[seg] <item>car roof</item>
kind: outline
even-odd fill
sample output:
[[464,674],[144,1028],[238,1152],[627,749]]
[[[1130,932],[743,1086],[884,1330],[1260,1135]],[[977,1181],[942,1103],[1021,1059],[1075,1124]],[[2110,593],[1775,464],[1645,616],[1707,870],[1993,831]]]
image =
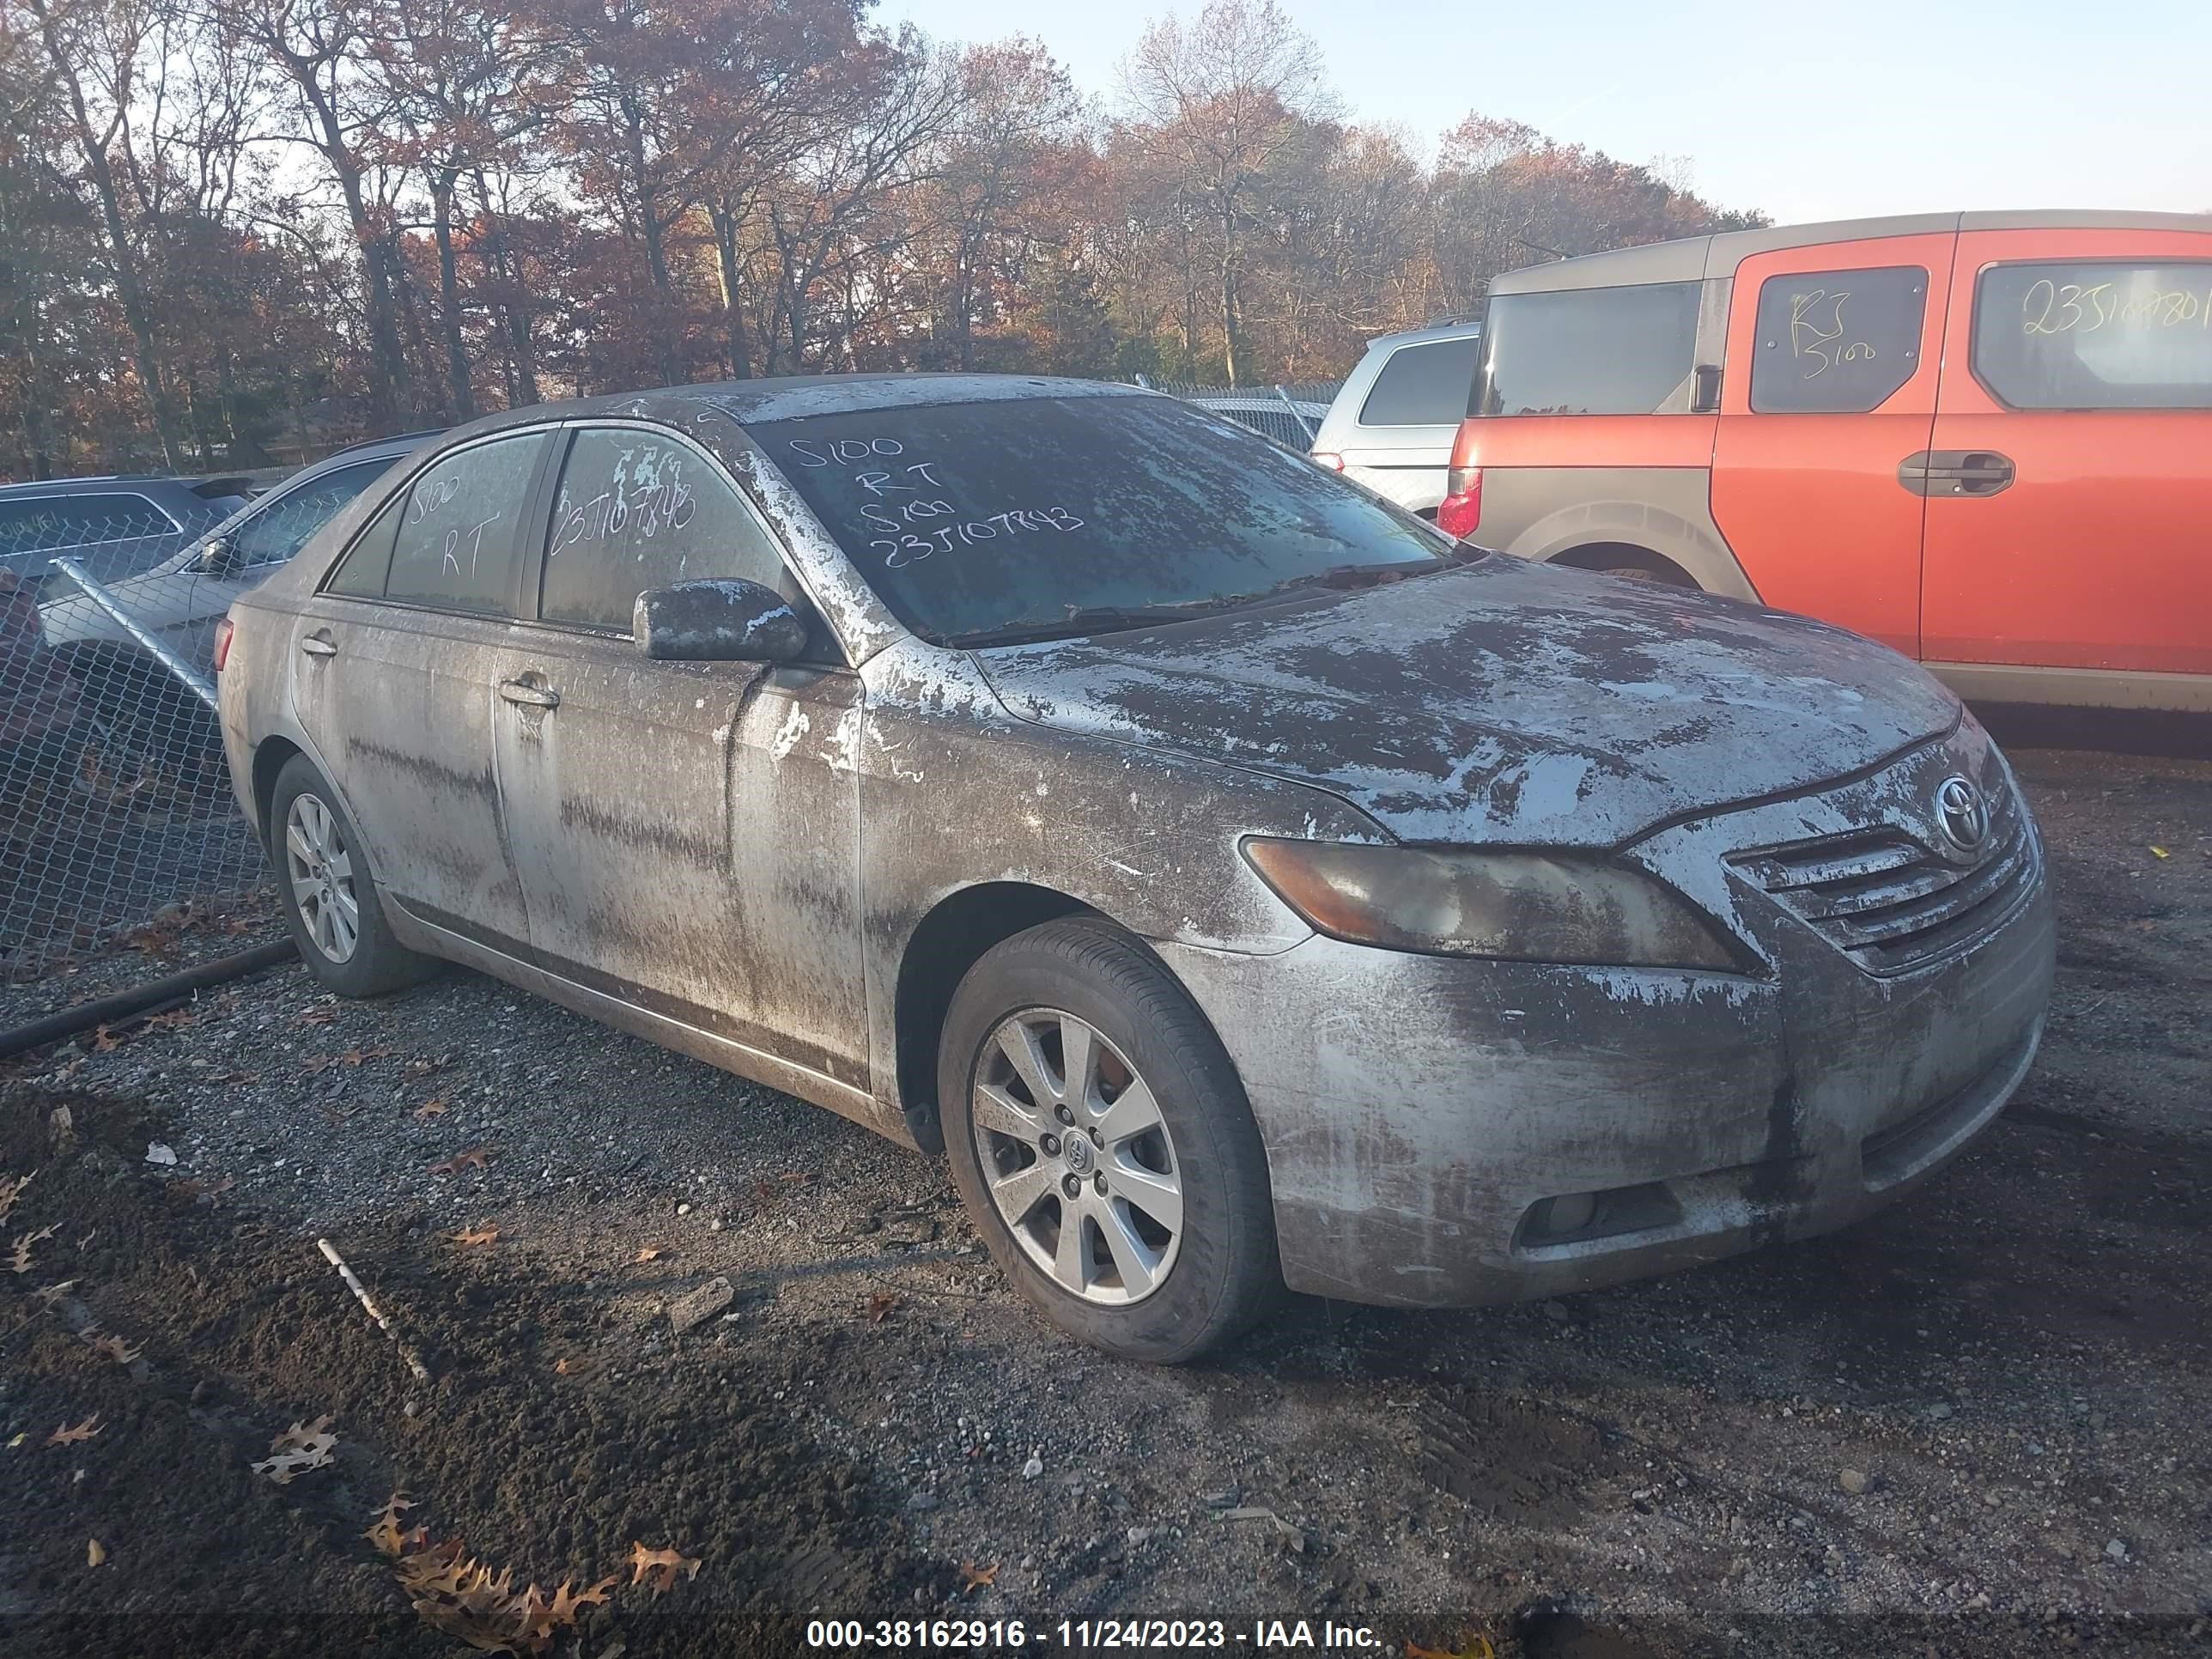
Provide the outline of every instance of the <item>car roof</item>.
[[907,372],[779,377],[689,385],[529,405],[488,415],[446,433],[448,439],[469,438],[512,427],[562,420],[623,417],[686,424],[702,410],[718,410],[742,427],[755,422],[903,407],[1024,398],[1115,397],[1168,398],[1167,394],[1123,385],[1048,376]]
[[1370,353],[1382,349],[1394,349],[1404,344],[1477,337],[1482,332],[1482,322],[1480,317],[1442,319],[1419,327],[1374,337],[1367,342],[1366,350]]
[[1742,258],[1759,252],[1897,236],[1967,231],[2103,228],[2106,229],[2212,232],[2212,215],[2084,210],[2016,210],[1934,213],[1835,221],[1722,233],[1585,254],[1502,273],[1489,284],[1492,295],[1690,281],[1731,276]]

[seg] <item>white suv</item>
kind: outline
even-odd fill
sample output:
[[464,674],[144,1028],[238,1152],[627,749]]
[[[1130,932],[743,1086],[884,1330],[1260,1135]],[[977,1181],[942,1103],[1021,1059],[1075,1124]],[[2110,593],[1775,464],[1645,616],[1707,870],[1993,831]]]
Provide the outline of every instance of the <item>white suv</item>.
[[1444,495],[1452,444],[1467,410],[1480,356],[1481,323],[1473,319],[1449,321],[1375,339],[1337,394],[1312,444],[1311,459],[1431,519]]

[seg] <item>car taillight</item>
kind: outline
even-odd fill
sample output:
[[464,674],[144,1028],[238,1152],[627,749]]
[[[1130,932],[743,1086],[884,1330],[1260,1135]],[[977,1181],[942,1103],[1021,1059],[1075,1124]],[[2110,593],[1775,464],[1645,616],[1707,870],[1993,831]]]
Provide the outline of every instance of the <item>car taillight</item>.
[[232,642],[234,629],[232,620],[227,615],[218,622],[214,638],[213,659],[216,672],[220,674],[225,669]]
[[1437,508],[1437,521],[1439,527],[1455,538],[1463,539],[1478,529],[1481,511],[1481,468],[1475,466],[1453,466],[1447,474],[1447,495]]
[[1344,458],[1340,453],[1332,452],[1313,451],[1310,458],[1315,464],[1332,471],[1342,472],[1346,465]]

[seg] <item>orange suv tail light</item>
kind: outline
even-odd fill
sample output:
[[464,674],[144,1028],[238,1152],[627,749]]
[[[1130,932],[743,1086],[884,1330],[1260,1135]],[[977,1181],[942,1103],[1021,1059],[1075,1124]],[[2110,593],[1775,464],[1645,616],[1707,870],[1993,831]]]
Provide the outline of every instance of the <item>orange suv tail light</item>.
[[226,667],[234,629],[231,618],[226,616],[218,622],[214,638],[213,658],[215,670],[218,673],[222,672]]
[[1448,471],[1447,495],[1437,508],[1437,523],[1446,533],[1462,540],[1479,527],[1481,512],[1481,468],[1474,466],[1454,466]]

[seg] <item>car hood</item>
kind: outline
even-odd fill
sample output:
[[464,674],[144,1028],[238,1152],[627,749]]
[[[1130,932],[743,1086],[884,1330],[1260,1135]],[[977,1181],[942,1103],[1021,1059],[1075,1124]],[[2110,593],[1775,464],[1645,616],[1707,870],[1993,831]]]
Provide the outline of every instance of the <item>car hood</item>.
[[1684,813],[1807,789],[1868,767],[1957,725],[1960,705],[1937,681],[1895,652],[1831,626],[1730,600],[1494,556],[1462,570],[1282,606],[1087,639],[978,650],[975,657],[1011,714],[1053,729],[1110,738],[1312,784],[1354,802],[1399,840],[1439,844],[1613,845]]

